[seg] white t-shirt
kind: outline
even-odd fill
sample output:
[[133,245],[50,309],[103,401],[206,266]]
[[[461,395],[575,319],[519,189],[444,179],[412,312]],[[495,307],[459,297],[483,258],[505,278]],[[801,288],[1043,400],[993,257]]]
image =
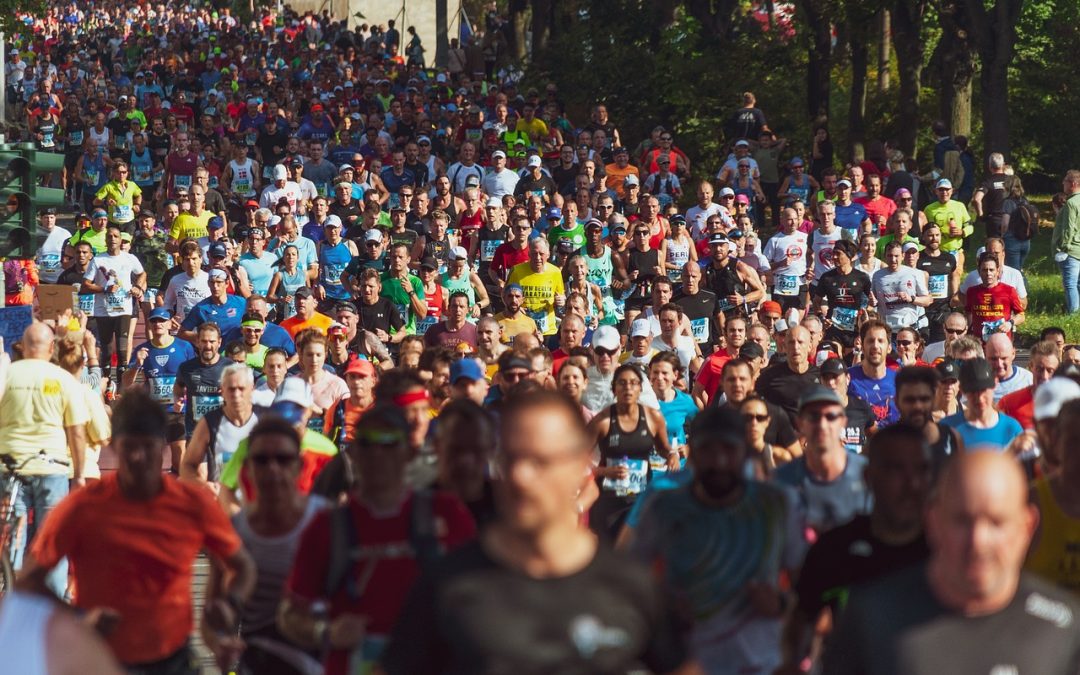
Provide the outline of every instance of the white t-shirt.
[[485,175],[482,181],[482,190],[490,197],[501,198],[508,194],[513,194],[519,179],[516,173],[509,169],[505,168],[500,172],[490,171]]
[[115,287],[110,291],[94,294],[94,317],[107,317],[130,316],[132,312],[132,300],[131,291],[133,278],[144,272],[141,262],[133,254],[121,252],[116,255],[99,254],[94,257],[83,278],[106,288]]
[[210,290],[208,284],[209,274],[203,271],[199,271],[197,276],[193,277],[184,272],[175,275],[170,281],[164,296],[164,307],[172,312],[181,321],[198,302],[210,296]]
[[916,327],[919,319],[919,307],[912,302],[900,302],[899,293],[905,293],[911,296],[929,296],[925,273],[902,265],[895,273],[885,268],[878,270],[872,278],[872,289],[879,303],[879,307],[883,319],[892,331],[904,327]]
[[1019,366],[1013,365],[1013,372],[1009,377],[999,381],[995,387],[994,392],[994,403],[995,405],[1006,395],[1020,390],[1033,384],[1033,374],[1028,370]]
[[767,241],[762,253],[772,266],[774,285],[774,295],[792,296],[797,294],[799,286],[805,282],[805,275],[807,271],[808,236],[804,233],[797,231],[791,234],[777,233]]
[[54,284],[63,270],[61,256],[63,251],[64,243],[73,235],[64,228],[55,226],[39,250],[35,260],[38,267],[40,282],[47,284]]
[[[1020,299],[1027,298],[1026,284],[1022,273],[1018,270],[1009,266],[1004,266],[1001,270],[1001,277],[1000,281],[1015,288]],[[966,294],[967,290],[982,283],[981,277],[979,275],[977,270],[972,270],[964,279],[961,284],[960,289],[961,294]]]
[[685,215],[690,234],[695,240],[699,240],[706,235],[706,221],[713,216],[719,214],[724,221],[726,227],[730,227],[733,223],[729,224],[730,217],[724,207],[714,202],[712,202],[704,209],[697,205],[688,209]]
[[683,377],[689,384],[689,367],[696,354],[696,346],[694,338],[683,335],[676,335],[674,347],[665,343],[660,336],[654,337],[651,347],[659,352],[674,352],[679,358],[683,372]]
[[826,234],[816,228],[809,234],[809,247],[813,254],[814,270],[814,280],[820,279],[825,273],[835,268],[833,252],[836,243],[842,239],[849,239],[844,229],[834,226],[832,233]]

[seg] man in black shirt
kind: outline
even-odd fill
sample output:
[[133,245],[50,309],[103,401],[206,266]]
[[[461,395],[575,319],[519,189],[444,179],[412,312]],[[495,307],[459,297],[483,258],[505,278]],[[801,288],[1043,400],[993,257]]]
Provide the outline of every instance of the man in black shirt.
[[925,366],[906,366],[897,373],[895,382],[896,400],[900,422],[922,430],[924,442],[931,448],[931,455],[936,471],[940,469],[946,460],[962,451],[963,445],[961,436],[954,428],[935,422],[932,417],[935,395],[941,372],[952,374],[953,379],[958,377],[958,369],[956,364],[950,361],[944,361],[937,369]]
[[783,639],[785,667],[792,672],[806,672],[791,668],[806,664],[811,645],[811,634],[822,612],[828,610],[832,616],[843,609],[851,588],[923,561],[928,555],[922,524],[922,511],[931,483],[932,473],[929,450],[918,428],[899,424],[884,429],[872,437],[867,446],[869,461],[865,476],[875,501],[872,512],[827,532],[810,548],[796,584],[797,604],[788,620]]
[[477,541],[451,553],[413,587],[379,665],[390,675],[501,672],[530,673],[579,673],[624,672],[644,666],[653,673],[698,673],[666,607],[664,594],[645,569],[603,547],[578,522],[580,493],[590,469],[591,445],[577,404],[554,392],[540,391],[507,398],[501,408],[501,480],[495,483],[496,516]]
[[856,454],[861,454],[866,440],[876,424],[876,418],[869,404],[857,397],[848,397],[850,377],[842,360],[838,358],[829,358],[819,367],[821,383],[836,392],[844,404],[847,418],[842,440],[847,450]]
[[929,342],[943,341],[945,335],[945,319],[950,311],[950,301],[958,289],[959,274],[954,256],[940,249],[942,237],[940,227],[935,223],[928,223],[923,229],[921,238],[924,248],[919,255],[915,267],[928,274],[928,290],[933,302],[925,310],[929,325]]
[[816,365],[809,361],[809,347],[811,339],[809,331],[801,326],[795,326],[784,333],[786,359],[770,364],[762,371],[755,386],[756,391],[765,399],[783,409],[793,424],[797,412],[799,399],[805,389],[820,383],[820,372]]
[[1005,174],[1005,161],[1002,154],[996,152],[990,154],[988,158],[988,168],[990,172],[975,190],[972,199],[972,205],[978,218],[984,222],[987,237],[1002,237],[1004,233],[1002,225],[1004,221],[1004,202],[1010,196],[1013,186],[1021,181],[1018,176]]
[[1080,671],[1080,633],[1076,625],[1080,604],[1073,596],[1021,571],[1024,558],[1039,519],[1036,507],[1028,502],[1027,479],[1014,457],[990,452],[963,454],[948,464],[924,520],[931,553],[928,562],[854,591],[824,654],[824,674],[913,675],[952,673],[1037,673],[1041,675],[1074,674]]
[[703,355],[708,356],[717,342],[718,332],[716,317],[717,311],[717,296],[710,291],[701,288],[702,268],[694,261],[690,261],[683,265],[681,286],[671,301],[679,305],[690,322],[692,333]]
[[406,331],[401,329],[405,324],[405,318],[400,310],[387,298],[381,296],[381,283],[378,270],[366,269],[360,272],[357,284],[359,288],[358,296],[360,301],[360,325],[363,329],[373,332],[385,344],[398,343],[405,337]]

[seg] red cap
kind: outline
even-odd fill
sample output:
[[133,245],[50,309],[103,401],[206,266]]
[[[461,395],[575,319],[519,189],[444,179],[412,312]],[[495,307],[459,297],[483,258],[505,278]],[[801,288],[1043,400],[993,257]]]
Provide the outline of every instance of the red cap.
[[763,312],[771,314],[774,313],[778,315],[782,315],[782,309],[779,303],[775,301],[769,301],[762,302],[761,309]]
[[319,103],[315,103],[317,104],[312,105],[310,110],[312,111],[310,112],[319,112],[324,110],[323,104]]
[[375,371],[373,364],[368,360],[364,358],[355,358],[347,365],[345,372],[346,375],[355,374],[365,377],[369,377],[373,375]]

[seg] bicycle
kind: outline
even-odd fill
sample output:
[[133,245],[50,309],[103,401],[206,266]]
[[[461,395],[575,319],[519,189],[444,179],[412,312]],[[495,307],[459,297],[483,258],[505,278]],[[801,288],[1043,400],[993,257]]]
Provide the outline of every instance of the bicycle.
[[4,469],[2,481],[0,485],[0,598],[13,587],[15,582],[14,553],[16,547],[12,545],[20,530],[20,519],[16,514],[15,506],[20,496],[21,489],[27,485],[28,479],[20,473],[30,462],[36,459],[62,466],[69,466],[69,462],[48,457],[43,450],[36,455],[28,458],[18,465],[9,455],[0,455],[0,461]]

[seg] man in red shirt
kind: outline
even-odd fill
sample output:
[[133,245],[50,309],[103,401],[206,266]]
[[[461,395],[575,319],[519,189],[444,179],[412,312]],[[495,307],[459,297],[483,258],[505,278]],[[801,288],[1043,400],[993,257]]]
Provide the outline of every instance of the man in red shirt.
[[693,388],[693,397],[703,405],[707,404],[716,394],[719,386],[724,365],[729,361],[739,357],[740,350],[747,338],[747,322],[745,318],[740,316],[734,316],[728,319],[724,327],[725,343],[724,348],[716,350],[705,360],[698,372]]
[[879,236],[885,233],[886,224],[898,207],[895,201],[881,195],[882,187],[882,180],[879,174],[868,174],[866,178],[866,196],[855,199],[856,203],[863,205],[869,218],[877,230]]
[[96,483],[71,493],[55,507],[35,538],[19,583],[31,589],[43,589],[46,575],[64,556],[71,561],[77,590],[74,606],[99,615],[101,622],[115,622],[106,639],[118,661],[133,671],[152,663],[157,672],[166,672],[169,663],[179,672],[191,658],[188,640],[192,630],[192,565],[200,550],[207,550],[216,563],[225,567],[230,579],[220,599],[207,606],[205,618],[217,632],[235,635],[239,609],[251,594],[256,580],[255,566],[213,494],[200,485],[183,482],[161,471],[167,421],[162,407],[145,393],[134,391],[125,395],[112,414],[112,446],[119,460],[118,470]]
[[1034,345],[1030,351],[1029,369],[1033,377],[1033,384],[1029,386],[1007,394],[1000,399],[997,406],[999,411],[1017,419],[1025,430],[1031,430],[1035,429],[1034,406],[1034,397],[1037,389],[1052,377],[1060,364],[1060,353],[1054,343],[1050,341],[1043,341]]
[[1015,288],[1000,281],[1000,263],[994,253],[985,252],[979,257],[978,270],[982,283],[967,290],[965,308],[969,318],[970,327],[969,334],[984,341],[993,333],[998,332],[1004,333],[1011,338],[1015,327],[1025,320],[1024,308]]
[[364,423],[347,449],[359,477],[346,505],[317,515],[302,535],[294,565],[285,585],[285,596],[279,616],[279,627],[292,642],[305,647],[326,650],[326,675],[362,672],[360,665],[374,663],[416,577],[442,552],[476,538],[475,523],[465,506],[454,495],[413,491],[406,486],[405,469],[411,455],[409,440],[410,427],[398,406],[379,403],[364,415]]
[[553,374],[557,377],[562,366],[569,357],[571,352],[574,348],[582,346],[586,331],[585,321],[577,314],[567,314],[559,327],[559,347],[551,353],[553,364]]
[[511,270],[517,265],[528,261],[529,251],[529,240],[533,229],[527,217],[519,216],[514,218],[510,227],[512,239],[504,242],[495,249],[489,269],[491,279],[501,291],[505,284]]

